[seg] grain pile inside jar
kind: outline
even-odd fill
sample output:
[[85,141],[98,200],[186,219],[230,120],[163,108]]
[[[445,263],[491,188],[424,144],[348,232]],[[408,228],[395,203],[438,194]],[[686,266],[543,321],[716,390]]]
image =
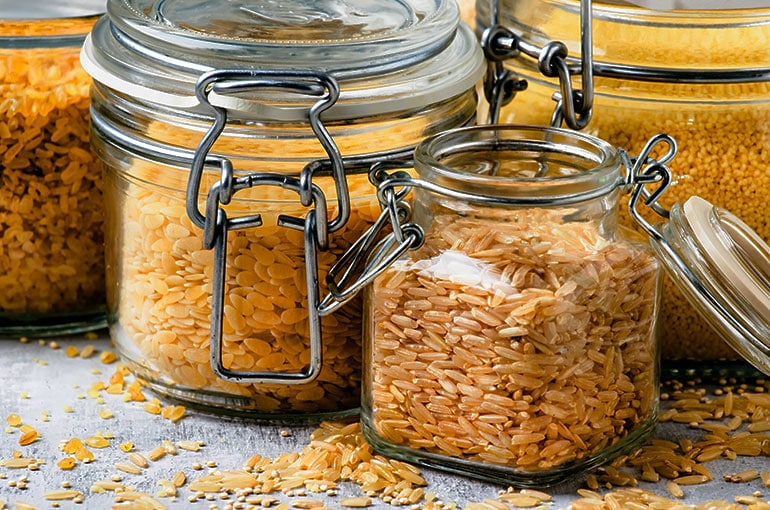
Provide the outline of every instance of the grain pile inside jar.
[[[361,303],[354,301],[322,320],[323,368],[316,382],[302,385],[251,385],[222,381],[209,367],[209,344],[214,251],[202,248],[202,231],[191,223],[185,210],[184,192],[137,185],[130,188],[123,197],[123,244],[118,255],[122,260],[120,304],[111,308],[120,310],[118,339],[122,353],[147,377],[186,388],[201,389],[246,397],[254,408],[266,412],[295,411],[315,412],[357,407],[359,396],[361,356]],[[257,188],[238,194],[227,214],[234,216],[260,211],[265,225],[228,235],[228,261],[223,327],[223,361],[226,368],[243,371],[302,371],[310,360],[303,233],[276,225],[278,214],[301,216],[306,212],[294,194],[270,188]],[[322,296],[326,294],[325,275],[334,262],[375,218],[379,210],[365,174],[348,178],[353,200],[352,216],[345,227],[331,236],[329,250],[317,253]],[[329,195],[333,193],[333,183],[329,177],[316,180]],[[137,173],[158,171],[156,167],[137,168]],[[337,209],[330,206],[330,219]]]
[[[90,78],[79,65],[79,48],[1,48],[0,56],[0,153],[0,313],[13,315],[77,311],[95,309],[104,302],[103,222],[100,169],[89,148],[88,93]],[[66,33],[86,33],[91,25],[83,20],[74,22],[0,23],[0,32],[9,37],[27,37]]]
[[437,215],[422,248],[396,263],[374,282],[371,297],[374,305],[371,378],[371,428],[386,442],[415,449],[533,472],[552,469],[581,459],[607,448],[652,422],[658,396],[655,378],[656,341],[653,325],[656,308],[657,262],[639,246],[626,241],[607,241],[591,223],[564,222],[563,216],[540,210],[517,210],[502,218],[459,217],[455,214]]

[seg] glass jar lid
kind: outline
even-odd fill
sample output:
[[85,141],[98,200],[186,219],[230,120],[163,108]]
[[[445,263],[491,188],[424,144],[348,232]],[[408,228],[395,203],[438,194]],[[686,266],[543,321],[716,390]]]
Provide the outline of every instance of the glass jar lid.
[[763,373],[770,375],[770,247],[750,227],[729,211],[715,206],[700,197],[694,196],[670,209],[669,222],[655,226],[656,235],[651,236],[653,247],[674,281],[690,302],[732,348]]
[[[453,97],[472,88],[482,77],[484,70],[483,56],[472,31],[459,21],[458,7],[453,0],[327,0],[309,3],[302,0],[271,0],[257,4],[243,0],[167,0],[163,2],[148,0],[108,0],[108,15],[97,23],[83,50],[83,66],[98,81],[123,93],[174,107],[194,108],[198,103],[194,90],[196,81],[201,74],[214,69],[307,70],[327,73],[340,82],[341,94],[337,104],[324,115],[328,119],[342,119],[412,109]],[[271,114],[281,109],[281,120],[299,120],[306,115],[306,110],[292,114],[292,99],[276,92],[252,92],[230,97],[211,97],[214,104],[265,118],[264,104],[272,105]]]

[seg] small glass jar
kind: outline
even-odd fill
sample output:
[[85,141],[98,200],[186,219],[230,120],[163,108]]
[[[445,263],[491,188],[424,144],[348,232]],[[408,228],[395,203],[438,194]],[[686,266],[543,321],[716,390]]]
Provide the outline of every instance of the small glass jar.
[[[770,175],[768,170],[770,103],[770,47],[765,43],[770,37],[770,11],[766,9],[741,9],[739,2],[704,11],[699,2],[679,2],[676,10],[655,10],[651,2],[638,1],[626,2],[592,2],[594,93],[591,120],[583,130],[615,145],[636,151],[652,134],[666,132],[678,140],[679,154],[671,165],[675,180],[661,203],[668,207],[696,193],[716,205],[731,209],[765,240],[770,239],[770,227],[765,204]],[[522,41],[519,55],[506,59],[503,66],[528,85],[500,112],[499,121],[549,126],[554,108],[553,94],[560,90],[559,80],[542,74],[537,61],[524,53],[539,52],[552,41],[563,42],[568,52],[567,62],[575,68],[581,59],[580,0],[504,0],[500,2],[481,0],[477,1],[479,32],[496,23],[511,31]],[[704,363],[666,363],[671,369],[723,375],[725,369],[741,368],[723,360],[741,360],[735,351],[729,347],[688,302],[676,285],[666,277],[661,319],[666,325],[662,332],[661,347],[664,360],[696,360]],[[620,217],[623,222],[630,223],[627,216]],[[576,87],[583,82],[575,76]]]
[[[159,393],[220,412],[261,416],[337,414],[357,409],[360,399],[361,357],[361,302],[354,300],[320,317],[319,307],[327,270],[378,216],[377,202],[365,171],[371,163],[410,152],[425,135],[474,122],[477,103],[476,85],[482,78],[485,62],[472,30],[460,22],[455,1],[329,2],[310,5],[300,0],[256,5],[252,2],[214,1],[193,5],[186,1],[110,0],[107,16],[96,25],[83,51],[83,63],[93,77],[93,143],[104,165],[107,224],[108,298],[111,335],[123,359],[133,371]],[[317,226],[327,227],[328,240]]]
[[643,441],[655,427],[658,405],[658,325],[660,267],[648,243],[633,231],[618,225],[618,201],[624,180],[619,153],[608,142],[564,129],[501,125],[458,129],[427,138],[415,151],[415,169],[419,178],[402,180],[396,184],[413,188],[413,222],[404,234],[407,240],[418,230],[424,244],[401,255],[366,288],[362,427],[368,441],[386,455],[508,484],[547,485],[606,462]]
[[99,15],[104,12],[104,1],[86,1],[75,4],[59,1],[31,1],[0,6],[0,73],[3,78],[0,88],[0,275],[0,337],[45,336],[82,332],[105,326],[102,181],[98,163],[89,146],[89,75],[80,67],[79,54],[82,43]]

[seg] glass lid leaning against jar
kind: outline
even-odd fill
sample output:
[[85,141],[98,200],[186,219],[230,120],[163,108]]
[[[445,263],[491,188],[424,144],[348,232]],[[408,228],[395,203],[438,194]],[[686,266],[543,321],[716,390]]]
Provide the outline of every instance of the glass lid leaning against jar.
[[105,8],[105,0],[87,0],[76,2],[31,0],[27,2],[0,1],[0,148],[0,338],[38,337],[70,334],[102,328],[106,325],[104,278],[102,181],[97,159],[89,147],[89,90],[91,79],[78,62],[80,49],[86,36]]
[[371,223],[378,213],[376,197],[365,173],[371,163],[411,152],[420,139],[442,130],[474,123],[477,100],[475,89],[483,74],[484,58],[472,31],[460,21],[457,6],[452,0],[282,2],[113,0],[83,48],[82,61],[95,80],[92,92],[92,141],[104,165],[107,218],[108,303],[111,334],[123,359],[134,372],[161,393],[221,412],[265,416],[347,413],[359,406],[361,363],[361,303],[354,300],[334,311],[321,306],[327,269]]
[[[343,299],[365,288],[364,377],[361,417],[364,436],[378,451],[394,457],[497,482],[527,486],[546,486],[607,462],[642,442],[655,426],[658,406],[660,266],[664,266],[704,315],[759,369],[770,374],[770,329],[765,312],[770,301],[770,248],[734,215],[695,196],[667,211],[656,203],[671,182],[668,166],[676,151],[676,141],[664,134],[652,138],[636,158],[593,136],[559,128],[510,125],[491,125],[454,129],[426,139],[415,150],[414,166],[418,177],[384,165],[375,165],[369,176],[377,184],[384,222],[394,230],[379,241],[373,229],[329,271],[331,295]],[[628,195],[628,209],[649,239],[618,223],[620,195]],[[670,221],[651,225],[641,213],[643,204]],[[405,200],[412,192],[412,218]],[[718,272],[727,263],[729,273]]]
[[[498,106],[499,121],[549,126],[564,123],[631,150],[636,150],[651,136],[662,131],[676,138],[680,154],[672,163],[673,183],[661,202],[667,209],[695,194],[720,207],[732,210],[767,242],[770,236],[765,194],[770,178],[768,169],[770,102],[770,50],[766,42],[770,36],[770,8],[754,1],[740,2],[641,0],[522,0],[477,1],[478,29],[486,43],[485,51],[496,76],[507,79],[507,86],[489,84],[487,91],[506,89],[505,100],[518,91],[516,100]],[[737,352],[728,346],[691,305],[672,279],[665,278],[662,317],[667,327],[662,331],[661,348],[665,366],[679,374],[693,372],[703,376],[721,376],[746,370]],[[564,115],[554,115],[554,97],[561,102]],[[620,221],[634,224],[627,214]]]

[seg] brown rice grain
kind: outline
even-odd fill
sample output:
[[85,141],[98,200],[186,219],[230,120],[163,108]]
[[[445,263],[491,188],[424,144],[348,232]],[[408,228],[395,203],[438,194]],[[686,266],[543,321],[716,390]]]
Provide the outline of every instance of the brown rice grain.
[[371,498],[365,497],[347,497],[339,500],[340,505],[344,507],[357,508],[363,508],[371,506],[372,502]]
[[[586,454],[587,444],[603,445],[601,437],[614,441],[612,419],[635,425],[651,418],[652,394],[633,382],[635,375],[619,372],[625,364],[652,375],[652,335],[643,320],[639,325],[642,341],[631,349],[610,345],[582,350],[588,358],[572,361],[560,357],[552,344],[560,334],[565,340],[587,334],[572,325],[560,326],[547,314],[578,313],[581,305],[567,304],[579,287],[565,289],[558,296],[548,289],[528,288],[502,299],[513,306],[504,310],[502,306],[488,312],[480,306],[479,289],[458,280],[435,278],[430,282],[425,275],[410,275],[407,262],[394,264],[381,279],[392,283],[397,273],[403,295],[409,295],[415,285],[426,290],[447,289],[437,298],[426,297],[434,305],[448,308],[444,315],[409,307],[410,323],[397,319],[399,324],[413,328],[415,319],[422,335],[402,335],[393,330],[392,314],[399,317],[406,301],[391,293],[393,287],[388,287],[387,307],[378,308],[379,279],[374,282],[375,326],[373,374],[373,428],[386,435],[389,442],[448,455],[514,466],[518,469],[548,469]],[[473,252],[472,243],[484,236],[486,225],[476,219],[436,218],[437,225],[422,249],[441,252],[441,236],[453,250]],[[635,278],[641,290],[633,296],[645,296],[650,304],[654,294],[654,279],[646,269],[632,270],[621,264],[617,268],[617,278]],[[515,249],[511,243],[496,251],[502,258],[496,262],[498,268],[523,264],[544,264],[551,272],[560,270],[557,263],[512,255],[510,263],[505,257]],[[517,231],[518,225],[494,224],[494,237],[535,236],[552,239],[548,221],[532,221],[534,225],[546,225],[535,233]],[[413,351],[419,347],[421,357],[430,352],[442,363],[404,368],[403,364],[393,367],[399,352]],[[433,400],[416,406],[406,404],[427,388],[436,388],[444,401]],[[390,413],[409,419],[409,427],[388,427]],[[607,253],[607,260],[627,261],[628,253],[614,248]],[[523,327],[539,309],[543,315],[539,326]],[[502,312],[510,315],[501,328],[488,328]],[[532,403],[510,398],[517,392],[534,396]],[[619,321],[616,328],[619,333],[636,324],[631,320]],[[471,369],[484,369],[484,390]],[[593,369],[602,385],[582,379]],[[479,438],[489,442],[489,448],[475,451]],[[683,415],[690,421],[703,419],[702,415],[688,410],[693,416]],[[512,268],[508,273],[526,279],[525,273]],[[567,226],[559,225],[559,234],[568,239]],[[577,417],[571,407],[579,390]],[[541,388],[551,376],[556,382],[553,387]],[[617,483],[634,483],[631,479],[618,475]],[[511,420],[520,412],[528,412],[527,419]],[[398,384],[399,392],[392,391],[398,377],[408,384]],[[512,342],[510,328],[521,328]],[[633,400],[643,403],[641,408],[625,403]],[[577,254],[569,262],[582,263]],[[571,352],[568,347],[558,347],[559,352]],[[648,258],[640,267],[655,262]],[[422,382],[415,384],[417,370]],[[380,399],[390,393],[397,398]],[[413,255],[416,261],[421,255],[418,251]],[[498,393],[494,387],[507,387]],[[629,288],[626,281],[618,287]]]

